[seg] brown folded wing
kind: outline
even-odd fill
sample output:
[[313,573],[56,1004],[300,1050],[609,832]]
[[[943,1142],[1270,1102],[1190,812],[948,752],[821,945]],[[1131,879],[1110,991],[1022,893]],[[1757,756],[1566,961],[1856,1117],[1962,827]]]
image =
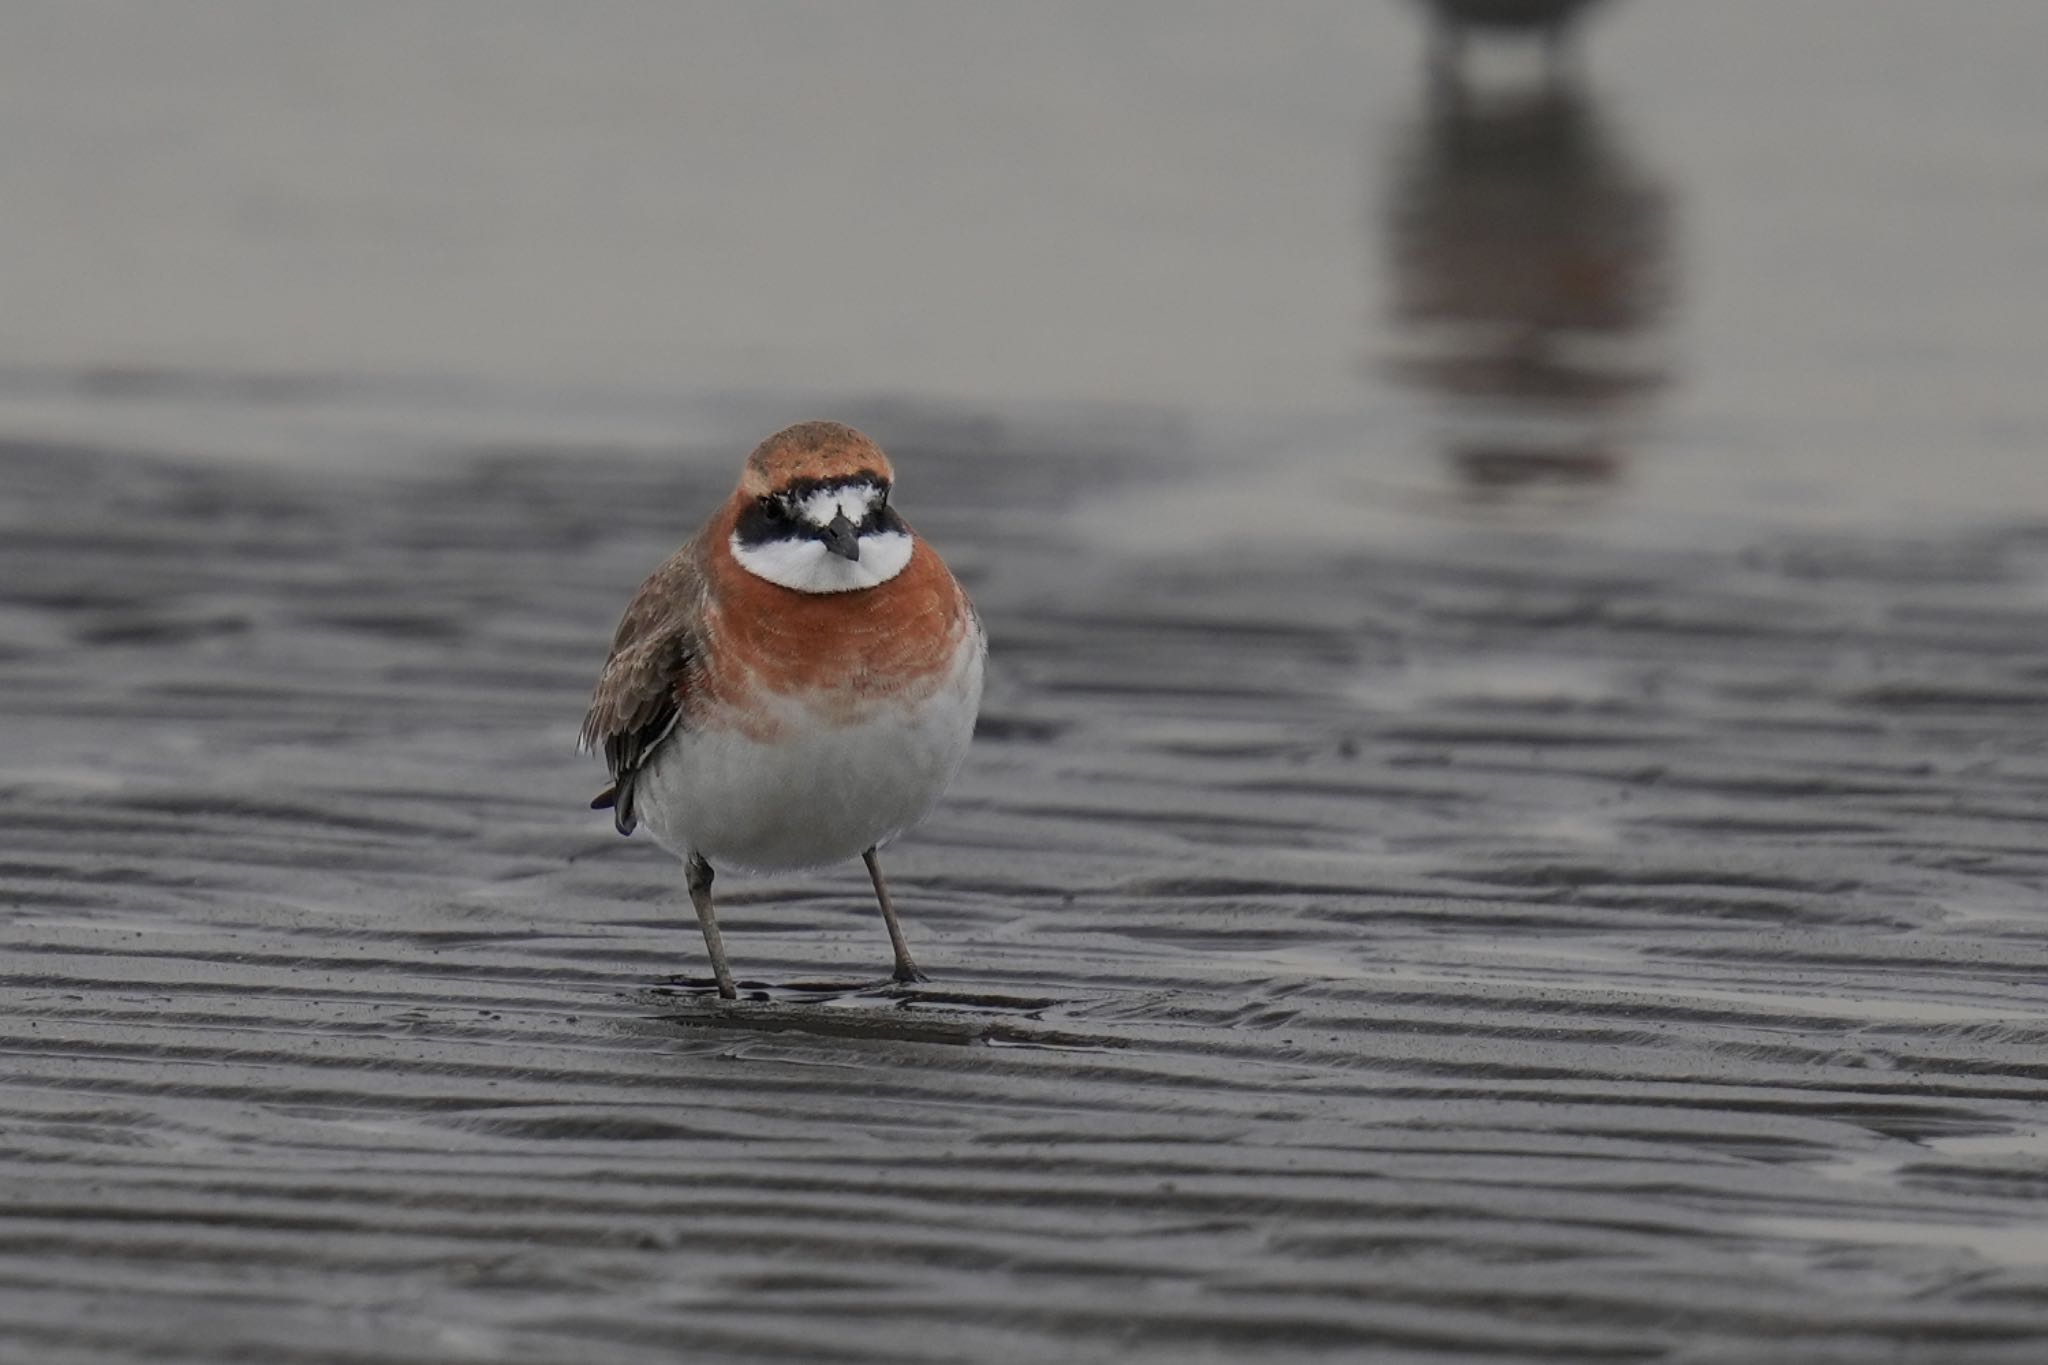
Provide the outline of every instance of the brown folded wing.
[[637,823],[634,804],[635,782],[654,752],[686,720],[694,680],[701,670],[702,656],[698,629],[705,594],[692,547],[687,547],[644,582],[623,617],[581,730],[581,747],[603,751],[614,783],[591,802],[593,809],[611,808],[620,834],[631,834]]

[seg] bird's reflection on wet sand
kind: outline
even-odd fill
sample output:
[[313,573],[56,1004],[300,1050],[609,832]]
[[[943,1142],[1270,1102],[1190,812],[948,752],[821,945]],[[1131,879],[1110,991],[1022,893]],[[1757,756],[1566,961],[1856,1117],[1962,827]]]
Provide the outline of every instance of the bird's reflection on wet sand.
[[1666,339],[1676,288],[1675,195],[1629,151],[1592,88],[1577,78],[1491,85],[1440,69],[1428,84],[1422,111],[1399,132],[1386,162],[1383,216],[1373,226],[1390,278],[1392,352],[1385,361],[1398,379],[1429,400],[1435,442],[1461,487],[1487,496],[1539,484],[1585,486],[1612,483],[1625,473],[1638,425],[1674,376]]

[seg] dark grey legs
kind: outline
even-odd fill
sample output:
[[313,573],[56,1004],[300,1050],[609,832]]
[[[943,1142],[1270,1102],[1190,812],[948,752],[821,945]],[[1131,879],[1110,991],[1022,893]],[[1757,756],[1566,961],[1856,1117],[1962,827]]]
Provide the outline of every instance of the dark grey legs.
[[900,983],[921,982],[928,979],[917,967],[911,957],[899,922],[894,910],[884,877],[878,863],[875,848],[871,847],[861,855],[869,873],[888,932],[894,956],[893,979]]
[[[711,890],[715,874],[710,864],[700,855],[692,854],[685,865],[690,897],[701,927],[720,997],[729,1000],[737,999],[737,994],[713,908]],[[893,979],[901,984],[928,980],[912,959],[876,856],[876,850],[871,847],[862,854],[889,934],[894,958]]]
[[690,896],[701,926],[720,997],[729,1000],[736,999],[736,991],[715,917],[710,893],[714,877],[713,869],[701,856],[692,854],[687,863],[687,880]]

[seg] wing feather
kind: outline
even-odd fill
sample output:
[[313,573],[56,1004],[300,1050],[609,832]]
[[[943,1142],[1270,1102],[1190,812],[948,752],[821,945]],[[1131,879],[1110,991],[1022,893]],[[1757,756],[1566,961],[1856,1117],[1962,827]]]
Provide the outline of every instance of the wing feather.
[[701,669],[702,650],[696,627],[703,605],[703,582],[689,546],[644,582],[621,621],[581,730],[580,747],[603,752],[613,783],[591,803],[594,809],[612,808],[619,833],[630,834],[637,825],[635,782],[656,751],[686,720],[694,679]]

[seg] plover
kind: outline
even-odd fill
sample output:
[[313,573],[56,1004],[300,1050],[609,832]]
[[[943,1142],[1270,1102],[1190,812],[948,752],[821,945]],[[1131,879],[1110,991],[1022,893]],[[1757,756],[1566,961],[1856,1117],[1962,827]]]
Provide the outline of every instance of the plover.
[[721,998],[737,998],[710,896],[715,867],[767,871],[815,868],[859,855],[864,860],[891,941],[896,982],[924,980],[908,951],[876,850],[926,817],[956,773],[971,740],[982,688],[987,638],[972,604],[934,549],[891,506],[893,471],[881,448],[856,430],[833,422],[806,422],[776,433],[747,456],[736,490],[689,542],[643,583],[624,614],[580,734],[583,748],[602,750],[614,781],[591,805],[610,809],[622,835],[641,827],[681,860]]

